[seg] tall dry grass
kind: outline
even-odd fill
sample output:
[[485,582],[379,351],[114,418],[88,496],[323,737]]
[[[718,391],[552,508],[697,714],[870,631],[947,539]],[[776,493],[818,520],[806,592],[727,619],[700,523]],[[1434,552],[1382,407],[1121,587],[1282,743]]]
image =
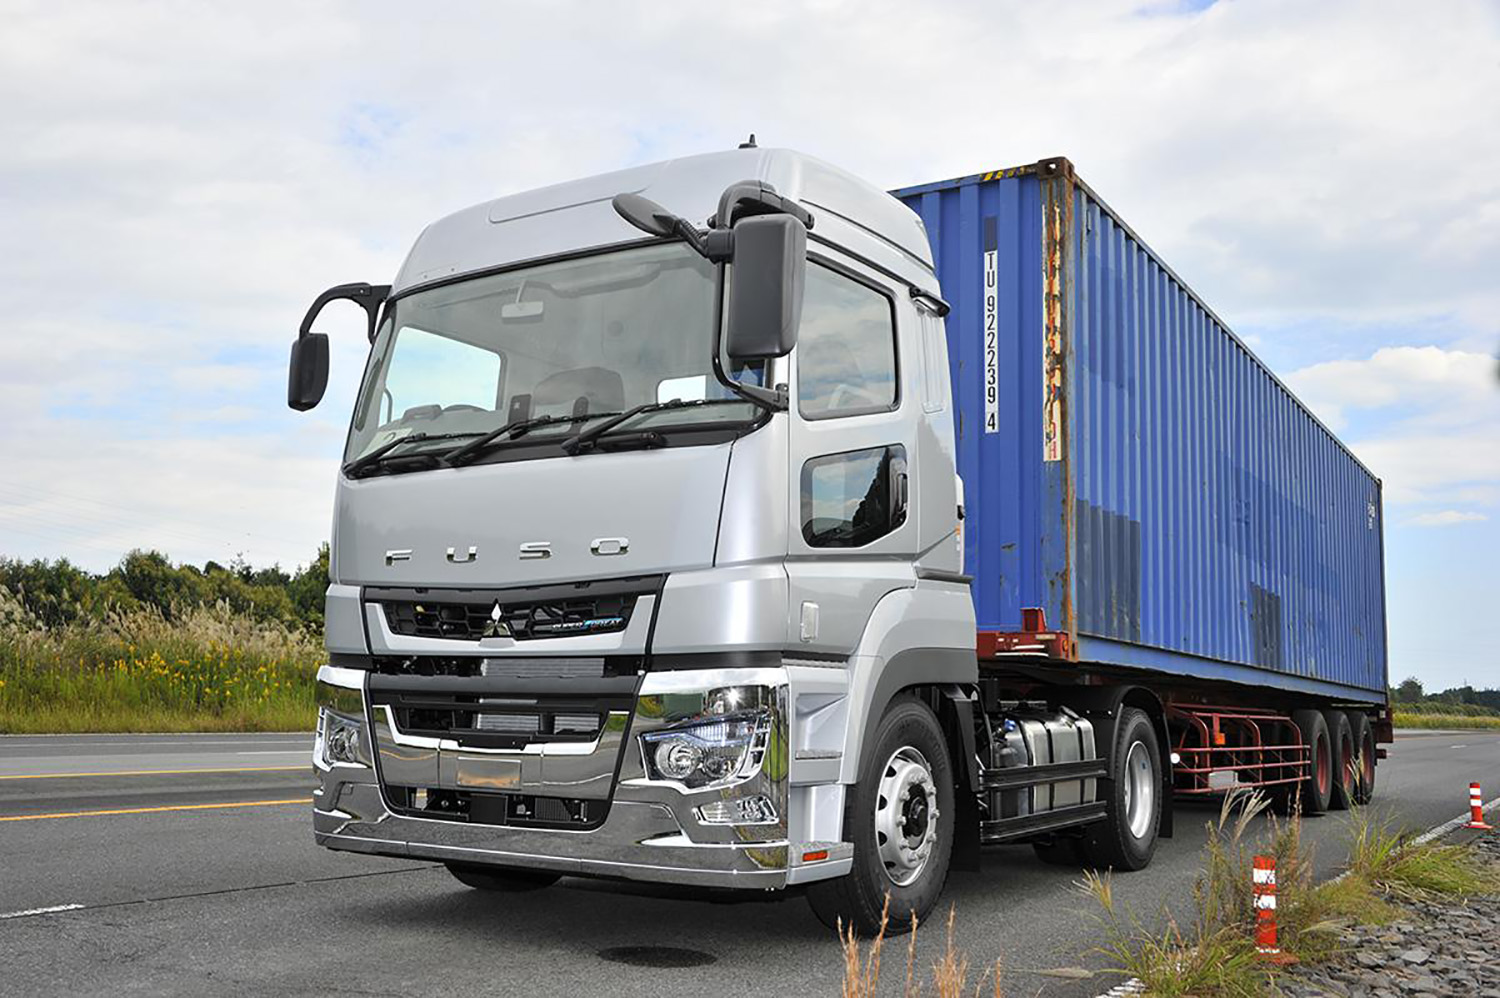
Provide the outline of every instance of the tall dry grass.
[[315,719],[315,673],[325,656],[317,638],[307,631],[238,614],[223,604],[182,610],[171,622],[153,610],[106,614],[102,619],[46,627],[5,590],[0,589],[0,733],[309,730]]

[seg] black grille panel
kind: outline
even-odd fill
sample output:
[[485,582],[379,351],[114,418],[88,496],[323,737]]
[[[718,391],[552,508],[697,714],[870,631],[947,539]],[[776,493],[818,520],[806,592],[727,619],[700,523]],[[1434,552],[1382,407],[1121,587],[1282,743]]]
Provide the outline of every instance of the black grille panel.
[[503,590],[366,589],[365,598],[380,605],[391,632],[405,636],[474,641],[490,637],[510,637],[520,641],[622,631],[628,626],[640,596],[659,592],[662,580],[659,576],[566,585]]

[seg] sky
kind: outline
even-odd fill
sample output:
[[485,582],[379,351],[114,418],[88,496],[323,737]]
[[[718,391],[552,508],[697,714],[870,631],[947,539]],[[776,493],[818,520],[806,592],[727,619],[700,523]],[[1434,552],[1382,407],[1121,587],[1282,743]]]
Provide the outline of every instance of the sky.
[[305,563],[328,534],[337,462],[362,358],[359,313],[326,314],[335,352],[329,397],[308,415],[285,408],[286,352],[306,305],[325,287],[355,279],[386,284],[425,223],[467,205],[548,183],[736,144],[747,135],[823,157],[890,189],[1063,155],[1384,481],[1391,673],[1438,687],[1500,685],[1496,568],[1500,539],[1500,3],[1210,1],[860,2],[444,4],[436,17],[405,4],[3,3],[0,87],[0,556],[66,558],[102,571],[132,547],[157,547],[179,560]]

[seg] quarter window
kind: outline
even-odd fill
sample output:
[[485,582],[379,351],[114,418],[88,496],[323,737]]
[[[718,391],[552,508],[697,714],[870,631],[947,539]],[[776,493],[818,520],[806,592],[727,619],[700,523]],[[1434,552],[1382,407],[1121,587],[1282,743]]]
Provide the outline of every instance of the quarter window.
[[805,419],[819,419],[894,409],[897,398],[895,332],[891,302],[884,293],[824,266],[809,266],[797,350],[799,411]]
[[861,547],[889,533],[905,522],[907,499],[905,450],[900,445],[823,456],[809,460],[803,466],[801,482],[801,528],[807,544],[813,547]]

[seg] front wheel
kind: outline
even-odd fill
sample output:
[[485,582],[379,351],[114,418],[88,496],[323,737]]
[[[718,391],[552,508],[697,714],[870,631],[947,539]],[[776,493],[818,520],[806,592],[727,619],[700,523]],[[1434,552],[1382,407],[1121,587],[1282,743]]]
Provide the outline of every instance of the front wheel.
[[844,826],[853,846],[853,868],[846,877],[810,884],[807,895],[815,915],[830,928],[850,927],[866,937],[880,932],[882,912],[889,894],[889,932],[908,931],[914,915],[920,921],[933,908],[945,883],[952,851],[955,805],[953,772],[945,739],[934,714],[922,701],[904,696],[891,704],[875,733],[870,769],[847,791]]
[[560,874],[543,871],[532,871],[476,865],[449,863],[446,868],[459,881],[470,888],[500,893],[517,893],[537,890],[549,887],[560,879]]
[[1157,843],[1162,803],[1161,758],[1156,730],[1149,716],[1138,708],[1124,707],[1120,714],[1111,762],[1111,779],[1106,786],[1107,818],[1086,828],[1082,846],[1083,856],[1089,866],[1130,871],[1142,869],[1151,862]]

